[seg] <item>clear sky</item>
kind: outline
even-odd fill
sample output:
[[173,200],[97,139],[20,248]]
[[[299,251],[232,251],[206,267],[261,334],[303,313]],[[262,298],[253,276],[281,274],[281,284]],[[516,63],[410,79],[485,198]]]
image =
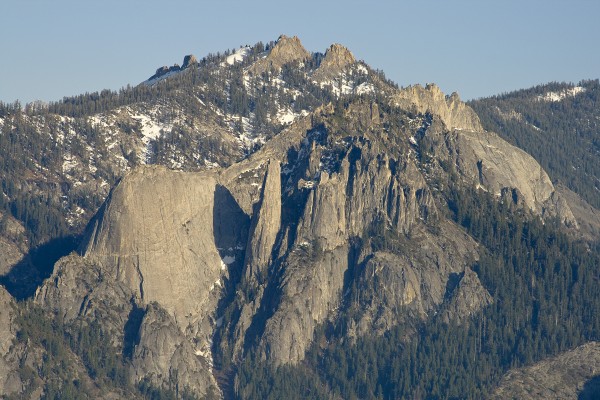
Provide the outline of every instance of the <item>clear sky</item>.
[[105,89],[118,89],[127,84],[135,85],[149,77],[162,65],[181,64],[185,54],[204,55],[262,41],[276,40],[280,34],[297,35],[308,50],[324,52],[331,43],[338,42],[349,48],[356,57],[385,72],[388,77],[402,86],[418,83],[436,82],[446,93],[457,91],[464,100],[510,91],[552,81],[570,81],[600,78],[600,0],[497,0],[327,1],[214,0],[210,1],[92,0],[3,0],[0,9],[0,101],[58,100],[65,96]]

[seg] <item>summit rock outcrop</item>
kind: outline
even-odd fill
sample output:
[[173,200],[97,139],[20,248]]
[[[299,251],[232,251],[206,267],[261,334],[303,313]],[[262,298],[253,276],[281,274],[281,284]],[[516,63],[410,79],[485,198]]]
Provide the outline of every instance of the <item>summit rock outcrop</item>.
[[289,37],[285,35],[281,35],[278,39],[265,58],[259,60],[251,67],[250,71],[255,75],[259,75],[271,68],[279,71],[283,65],[296,61],[303,61],[309,59],[311,55],[304,47],[297,36]]
[[190,66],[198,64],[198,61],[194,55],[190,54],[191,55],[186,55],[184,58],[183,63],[181,67],[183,69],[190,67]]
[[332,45],[328,48],[320,65],[313,75],[313,79],[320,81],[326,79],[330,79],[337,76],[345,70],[349,66],[354,64],[356,60],[353,54],[345,47],[337,43]]
[[438,116],[444,123],[448,129],[456,129],[483,132],[483,129],[477,115],[469,106],[462,102],[456,92],[447,97],[436,84],[429,84],[424,87],[420,85],[414,85],[397,91],[393,96],[393,102],[401,108],[414,110],[420,113],[430,113]]
[[181,66],[177,64],[170,66],[163,66],[157,69],[154,75],[148,78],[148,82],[161,78],[168,76],[170,74],[180,72],[190,67],[198,64],[197,58],[193,55],[186,55]]

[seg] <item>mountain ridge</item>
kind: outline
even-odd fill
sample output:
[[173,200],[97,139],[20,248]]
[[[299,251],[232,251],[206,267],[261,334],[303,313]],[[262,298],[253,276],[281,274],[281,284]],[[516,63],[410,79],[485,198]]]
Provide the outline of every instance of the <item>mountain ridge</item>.
[[[58,130],[52,134],[69,145],[54,179],[73,187],[95,187],[96,196],[106,198],[84,233],[80,253],[61,258],[33,296],[33,302],[64,322],[74,336],[79,326],[101,325],[111,340],[109,350],[122,355],[132,387],[148,384],[162,390],[183,386],[202,397],[228,393],[215,375],[231,373],[251,359],[269,367],[294,368],[306,362],[319,337],[331,343],[357,344],[372,337],[384,338],[397,328],[406,331],[398,346],[409,346],[410,337],[438,318],[449,326],[468,326],[486,310],[499,304],[479,264],[490,249],[454,215],[454,191],[473,191],[528,221],[558,221],[559,229],[578,230],[578,224],[569,205],[534,158],[484,129],[476,113],[455,94],[446,97],[436,85],[397,88],[355,58],[341,45],[332,45],[324,55],[306,52],[298,38],[282,36],[268,50],[259,45],[239,53],[211,56],[194,62],[150,86],[143,84],[121,96],[147,93],[150,100],[120,104],[88,116],[86,109],[102,99],[76,101],[64,110],[83,116],[22,115],[22,124],[45,120]],[[97,204],[81,202],[71,208],[81,225]],[[236,393],[243,397],[242,374],[233,378]],[[85,140],[73,128],[76,123],[86,133]]]

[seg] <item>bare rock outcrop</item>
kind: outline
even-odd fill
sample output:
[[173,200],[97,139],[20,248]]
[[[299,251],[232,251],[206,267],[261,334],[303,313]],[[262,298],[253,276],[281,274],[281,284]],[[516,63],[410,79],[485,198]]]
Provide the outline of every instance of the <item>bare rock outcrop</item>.
[[[331,142],[340,141],[335,135],[329,136],[326,126],[309,132],[303,143],[289,179],[298,183],[287,195],[303,199],[295,234],[288,235],[296,240],[289,244],[291,250],[280,259],[281,282],[278,303],[272,316],[266,321],[259,347],[264,358],[276,365],[300,362],[313,338],[314,330],[320,323],[337,316],[332,312],[342,305],[344,288],[348,283],[348,271],[357,268],[350,254],[361,250],[351,246],[353,238],[366,237],[378,226],[391,231],[392,236],[401,237],[413,231],[415,227],[436,214],[434,203],[425,181],[412,162],[404,162],[391,158],[379,147],[368,141],[351,141],[341,159],[335,161],[327,150]],[[426,294],[414,293],[409,295],[420,298],[414,303],[422,303],[420,312],[412,316],[419,318],[442,302],[447,278],[452,271],[462,271],[469,257],[464,254],[453,259],[451,251],[439,249],[431,263],[431,271],[424,272],[423,283],[417,279],[409,285],[417,290],[425,285],[431,286]],[[395,310],[379,327],[381,333],[396,324],[399,315],[408,312],[406,308],[395,308],[390,298],[375,307],[385,311]],[[470,255],[476,245],[467,241],[468,245],[462,246],[460,251]],[[370,330],[374,325],[366,321],[360,335]],[[414,264],[424,270],[422,260],[414,259]],[[411,244],[406,247],[414,250]]]
[[531,366],[509,371],[502,379],[498,387],[489,398],[494,399],[525,399],[529,400],[568,399],[591,399],[596,398],[600,392],[597,381],[595,387],[586,387],[587,383],[600,375],[600,342],[589,342],[573,350],[562,353],[555,357],[542,361]]
[[264,281],[276,238],[280,228],[281,218],[281,172],[278,160],[269,161],[262,188],[260,201],[256,205],[257,210],[253,213],[246,252],[245,263],[246,277],[251,280]]
[[19,365],[19,361],[15,356],[11,350],[16,333],[16,328],[14,321],[15,304],[13,299],[3,286],[0,285],[0,397],[22,391],[22,383],[17,370]]
[[348,267],[348,244],[329,251],[323,251],[315,244],[302,243],[291,252],[284,265],[285,274],[282,279],[283,283],[281,297],[277,309],[267,322],[259,346],[262,357],[273,365],[290,364],[295,364],[304,359],[306,351],[314,336],[314,331],[318,324],[324,321],[339,304],[339,298],[344,280],[344,273]]
[[475,272],[467,267],[462,273],[453,275],[448,281],[447,286],[446,301],[439,316],[447,323],[454,321],[460,323],[478,312],[483,308],[491,304],[493,300],[487,289],[483,286]]
[[433,146],[433,153],[437,159],[449,161],[456,166],[457,171],[468,181],[500,197],[508,190],[517,202],[520,198],[532,212],[543,217],[555,217],[568,226],[576,227],[577,223],[567,203],[556,191],[548,175],[534,158],[522,150],[510,144],[492,132],[485,132],[475,112],[461,100],[456,93],[446,97],[435,84],[429,84],[424,88],[418,84],[398,91],[393,96],[394,103],[402,108],[431,116],[429,123],[421,132]]
[[191,340],[184,334],[172,316],[154,301],[142,308],[135,305],[136,293],[124,283],[116,280],[96,264],[74,253],[60,260],[53,275],[39,290],[35,299],[37,303],[69,324],[74,322],[87,323],[101,320],[104,333],[110,337],[114,347],[131,360],[131,379],[134,386],[144,379],[157,387],[165,387],[174,384],[198,394],[205,394],[210,391],[218,393],[217,385],[212,375],[210,362],[211,358],[209,345],[204,340]]
[[25,234],[25,229],[21,223],[7,213],[0,212],[0,276],[5,276],[10,272],[11,268],[24,259],[25,255],[29,249],[28,243]]
[[[181,332],[172,316],[163,309],[156,303],[152,302],[147,307],[139,330],[131,367],[132,379],[136,384],[145,379],[157,387],[165,386],[174,382],[183,393],[184,389],[192,390],[196,395],[204,396],[210,393],[216,394],[220,391],[212,374],[211,367],[203,357],[199,357],[201,350],[196,350],[185,336]],[[210,349],[203,350],[210,354]]]
[[[438,230],[435,234],[421,227],[413,230],[410,237],[399,236],[394,248],[364,254],[356,267],[356,288],[363,288],[350,293],[345,299],[346,305],[354,316],[348,331],[351,336],[363,336],[369,334],[382,334],[398,324],[404,323],[411,327],[411,321],[424,319],[435,313],[449,301],[448,290],[454,276],[468,276],[469,283],[485,291],[476,275],[468,268],[477,257],[477,244],[454,224],[447,222],[441,222]],[[483,297],[468,297],[469,293],[465,293],[465,301],[472,306],[469,310],[472,314],[490,303]]]
[[11,268],[24,259],[25,255],[21,250],[15,243],[10,240],[5,239],[4,237],[0,237],[0,276],[5,276],[10,272]]
[[567,205],[558,198],[553,185],[548,175],[532,156],[503,140],[493,133],[454,130],[447,138],[457,146],[455,162],[458,170],[482,187],[497,196],[501,195],[503,188],[513,188],[518,191],[517,195],[522,197],[527,207],[535,213],[542,216],[558,216],[567,224],[576,224],[575,219]]
[[477,115],[469,106],[462,102],[456,92],[447,97],[436,84],[429,84],[424,87],[420,85],[415,85],[398,91],[393,95],[393,100],[397,106],[409,110],[413,110],[422,114],[429,113],[437,115],[440,117],[448,129],[459,129],[483,132],[483,129]]
[[190,54],[191,55],[186,55],[184,58],[183,63],[181,68],[184,69],[190,67],[190,66],[198,64],[198,61],[195,56]]
[[181,66],[177,64],[170,66],[163,66],[157,69],[154,75],[147,79],[150,81],[167,76],[169,74],[180,72],[186,69],[191,66],[199,64],[196,58],[194,55],[186,55]]
[[[67,321],[77,318],[101,320],[113,339],[114,347],[132,353],[133,370],[138,381],[145,377],[158,384],[176,383],[197,393],[206,393],[213,386],[209,363],[216,308],[227,272],[227,266],[217,248],[216,236],[224,243],[235,230],[220,229],[216,234],[213,221],[217,220],[224,225],[232,221],[220,221],[236,210],[223,211],[230,204],[217,188],[217,176],[211,173],[194,174],[170,171],[162,167],[147,167],[132,171],[113,189],[104,205],[89,226],[82,250],[83,258],[73,255],[60,261],[53,275],[38,292],[36,301],[63,315]],[[144,308],[151,303],[156,303],[160,308],[154,322],[150,321],[153,313],[149,313],[141,329],[140,344],[133,343],[128,325],[133,308]],[[217,213],[214,206],[216,198],[224,203]],[[165,361],[150,368],[158,360]],[[209,350],[196,354],[197,349]]]
[[420,150],[430,152],[436,159],[451,165],[466,182],[489,192],[495,196],[507,196],[517,204],[523,204],[535,214],[545,218],[556,217],[567,226],[576,227],[577,223],[567,203],[555,189],[547,173],[534,158],[522,150],[510,144],[492,132],[456,129],[449,130],[440,116],[434,115],[419,133],[420,137],[424,139],[425,148]]
[[261,74],[269,69],[279,70],[284,65],[294,61],[302,61],[307,59],[310,57],[310,53],[304,48],[297,36],[290,37],[283,35],[281,35],[267,56],[263,59],[259,60],[250,68],[250,72],[256,75],[260,75]]
[[84,257],[102,266],[105,275],[125,284],[135,293],[142,303],[157,302],[171,314],[183,331],[188,330],[193,334],[200,333],[201,325],[210,326],[210,316],[217,298],[211,291],[218,289],[225,268],[215,243],[213,230],[214,198],[216,179],[212,174],[206,173],[193,174],[170,171],[160,167],[148,167],[135,170],[124,178],[112,191],[109,199],[89,229],[84,253]]
[[98,264],[73,253],[57,261],[55,270],[51,277],[39,288],[33,301],[66,323],[72,323],[76,320],[88,322],[94,320],[101,320],[104,331],[109,334],[115,347],[122,350],[124,343],[124,328],[128,321],[132,306],[132,301],[135,297],[134,291],[124,283],[115,280],[105,272],[104,268]]
[[318,69],[313,73],[313,79],[320,81],[338,76],[346,68],[356,62],[356,60],[352,53],[345,47],[337,43],[332,45],[328,48],[322,61]]
[[593,207],[585,201],[578,195],[560,183],[559,185],[556,185],[556,190],[567,203],[575,218],[581,235],[588,240],[594,240],[600,236],[600,210]]

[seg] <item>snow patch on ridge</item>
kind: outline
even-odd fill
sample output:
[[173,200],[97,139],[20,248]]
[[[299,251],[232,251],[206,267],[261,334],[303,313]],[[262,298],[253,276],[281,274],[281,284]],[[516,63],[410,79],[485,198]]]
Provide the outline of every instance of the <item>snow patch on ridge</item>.
[[162,81],[170,77],[178,74],[184,71],[180,69],[181,70],[177,70],[169,71],[158,77],[155,77],[142,82],[145,85],[149,86],[153,86],[157,83]]
[[242,62],[246,56],[250,53],[251,48],[247,46],[241,48],[237,50],[231,55],[227,57],[225,63],[229,65],[233,65],[237,62]]
[[356,87],[355,90],[355,94],[359,95],[366,94],[374,93],[375,92],[375,88],[371,83],[365,82]]
[[141,126],[141,132],[143,136],[143,141],[147,144],[149,141],[158,139],[163,131],[167,132],[171,130],[173,126],[169,124],[160,123],[143,114],[132,114],[131,118],[140,122]]
[[552,102],[557,102],[562,100],[568,97],[573,97],[580,93],[585,92],[585,88],[580,86],[576,86],[576,87],[565,89],[559,92],[554,92],[550,91],[542,95],[537,96],[537,101]]
[[318,84],[321,88],[330,87],[334,95],[337,97],[350,94],[359,95],[374,93],[376,89],[374,85],[370,81],[366,81],[358,84],[360,78],[368,75],[368,71],[366,67],[359,63],[355,68],[343,72],[331,79],[325,80],[319,82],[313,81],[314,83]]

